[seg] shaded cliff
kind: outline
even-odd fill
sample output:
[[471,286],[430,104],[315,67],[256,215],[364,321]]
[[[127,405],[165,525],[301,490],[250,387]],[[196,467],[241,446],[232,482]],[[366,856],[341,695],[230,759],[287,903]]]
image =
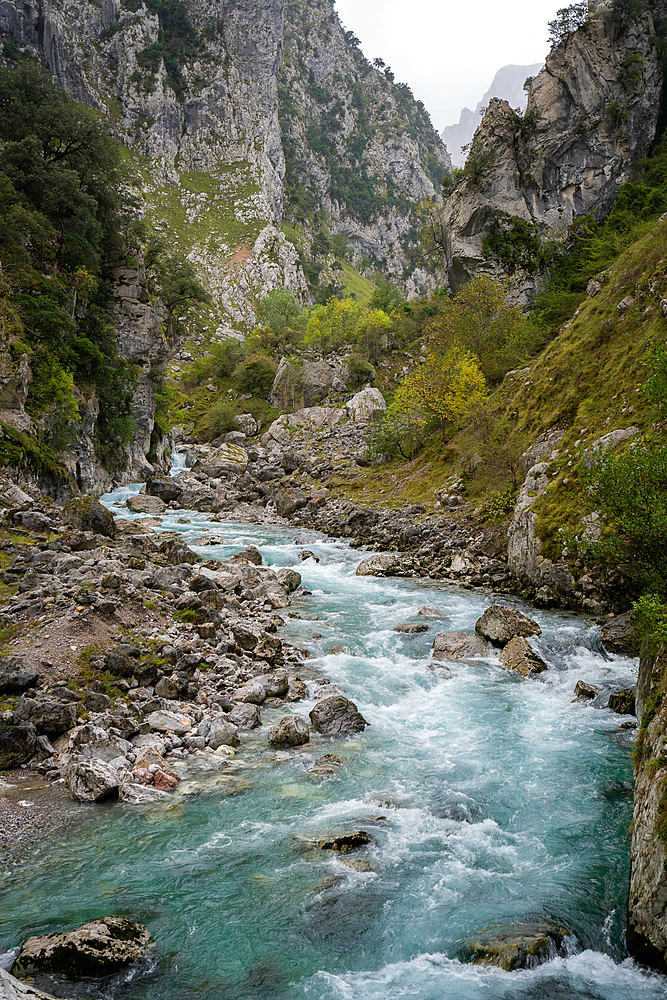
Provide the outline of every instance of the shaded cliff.
[[574,220],[589,213],[599,219],[607,213],[620,186],[628,179],[632,167],[648,150],[656,135],[663,79],[656,24],[664,5],[653,3],[640,17],[625,26],[612,19],[607,5],[592,5],[587,25],[565,35],[547,58],[545,68],[531,83],[525,115],[519,117],[505,101],[492,101],[473,141],[464,174],[446,202],[444,211],[445,253],[449,284],[455,291],[480,270],[502,278],[513,274],[515,295],[524,298],[538,286],[540,272],[548,258],[548,243],[562,241]]

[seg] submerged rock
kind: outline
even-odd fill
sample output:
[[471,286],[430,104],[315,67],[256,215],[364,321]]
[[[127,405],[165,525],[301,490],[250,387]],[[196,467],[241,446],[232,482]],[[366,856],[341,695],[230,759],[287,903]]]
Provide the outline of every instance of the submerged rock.
[[518,924],[508,928],[490,932],[465,945],[460,954],[461,960],[473,964],[498,967],[508,972],[520,969],[533,968],[564,954],[563,944],[568,932],[564,928],[549,924]]
[[475,631],[496,645],[504,646],[516,637],[527,637],[541,634],[541,629],[539,625],[515,609],[500,605],[491,605],[475,624]]
[[11,973],[17,976],[31,976],[45,974],[59,974],[72,978],[85,978],[95,976],[105,976],[144,956],[152,940],[148,929],[121,916],[111,916],[86,923],[73,931],[28,938],[23,944],[19,954],[12,966]]
[[338,853],[347,853],[375,843],[374,839],[364,831],[359,830],[336,837],[330,840],[320,840],[317,842],[319,847],[324,850],[332,850]]
[[361,732],[370,724],[359,713],[355,704],[341,695],[334,695],[317,702],[309,714],[311,723],[315,731],[327,736],[342,735]]
[[531,647],[525,637],[517,636],[510,641],[503,649],[500,654],[500,660],[504,667],[517,672],[524,677],[540,673],[548,669],[547,664]]
[[407,623],[405,624],[401,624],[394,626],[393,631],[405,634],[416,634],[428,631],[428,626],[424,623]]
[[448,632],[438,634],[435,638],[433,646],[433,658],[439,660],[458,660],[486,656],[490,650],[489,644],[482,638],[472,633],[462,632]]

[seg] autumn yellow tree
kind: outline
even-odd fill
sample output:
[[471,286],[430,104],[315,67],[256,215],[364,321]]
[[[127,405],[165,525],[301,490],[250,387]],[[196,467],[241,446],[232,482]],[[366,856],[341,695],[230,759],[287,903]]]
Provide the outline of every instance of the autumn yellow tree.
[[[486,397],[486,383],[475,355],[456,344],[443,355],[431,354],[416,370],[401,382],[387,411],[386,424],[398,437],[413,442],[420,432],[424,432],[435,418],[438,422],[444,441],[447,424],[458,422]],[[410,443],[410,450],[414,452],[414,444]]]
[[492,383],[500,381],[506,372],[520,362],[529,351],[532,338],[532,331],[529,321],[519,308],[507,303],[505,286],[487,275],[479,275],[463,287],[453,299],[445,300],[440,313],[429,325],[427,332],[432,346],[444,353],[457,344],[476,355],[479,360],[479,366],[486,379]]

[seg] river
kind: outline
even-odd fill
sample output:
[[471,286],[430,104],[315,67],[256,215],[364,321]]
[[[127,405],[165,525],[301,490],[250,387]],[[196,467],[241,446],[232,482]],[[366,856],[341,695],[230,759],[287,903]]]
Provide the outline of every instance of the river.
[[[206,514],[189,513],[192,524],[176,523],[185,512],[169,512],[162,524],[194,545],[203,528],[225,537],[227,544],[198,550],[207,556],[223,558],[252,542],[270,565],[296,567],[312,595],[295,599],[281,636],[313,650],[317,671],[341,687],[371,724],[362,735],[277,754],[266,743],[266,728],[245,735],[233,769],[220,776],[220,762],[189,764],[189,776],[201,782],[196,795],[175,794],[167,808],[140,809],[118,804],[82,808],[58,841],[4,878],[0,893],[0,951],[11,949],[30,933],[67,929],[104,914],[122,913],[148,925],[160,948],[156,962],[106,984],[83,984],[79,995],[117,1000],[297,1000],[382,1000],[408,997],[420,1000],[652,1000],[667,996],[667,978],[643,970],[627,958],[623,942],[632,802],[631,731],[621,729],[623,717],[572,699],[579,678],[609,690],[634,684],[633,662],[601,652],[598,631],[578,615],[517,605],[543,627],[537,645],[550,667],[540,678],[523,681],[504,670],[496,659],[451,665],[451,675],[430,663],[430,647],[438,630],[472,630],[477,617],[495,600],[493,593],[422,581],[357,577],[354,570],[366,553],[309,531],[208,521]],[[568,954],[531,970],[512,973],[463,964],[456,957],[463,943],[491,927],[547,918],[569,929]],[[365,829],[375,840],[356,867],[309,849],[308,840],[336,831]],[[344,762],[332,774],[310,773],[318,757],[333,752]],[[393,631],[395,624],[427,620],[429,632],[409,636]],[[103,498],[115,513],[129,514],[120,505],[136,485]],[[299,561],[303,537],[320,561]],[[444,618],[417,618],[423,605],[439,610]],[[290,707],[306,719],[313,700]],[[283,713],[263,712],[268,723]]]

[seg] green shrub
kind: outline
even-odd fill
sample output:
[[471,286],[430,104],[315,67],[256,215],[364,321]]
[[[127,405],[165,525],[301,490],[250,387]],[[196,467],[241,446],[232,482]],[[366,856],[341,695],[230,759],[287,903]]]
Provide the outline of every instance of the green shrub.
[[237,389],[242,393],[249,393],[267,400],[270,395],[277,369],[275,362],[265,355],[255,354],[238,365],[234,373],[234,382]]
[[358,385],[372,380],[375,376],[375,371],[372,365],[368,361],[356,354],[351,354],[346,358],[351,385]]
[[207,422],[214,436],[227,433],[237,429],[235,424],[236,410],[235,406],[230,402],[220,399],[215,402],[210,409],[207,416]]

